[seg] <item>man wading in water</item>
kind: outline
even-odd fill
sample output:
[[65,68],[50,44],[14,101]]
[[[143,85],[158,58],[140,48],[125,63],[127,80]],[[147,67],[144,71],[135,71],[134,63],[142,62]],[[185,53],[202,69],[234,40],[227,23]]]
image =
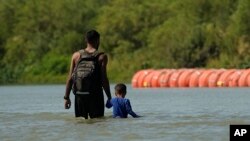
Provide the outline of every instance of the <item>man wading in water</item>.
[[109,82],[106,71],[106,67],[108,62],[108,58],[107,55],[101,52],[98,52],[98,49],[100,40],[100,36],[98,32],[94,30],[91,30],[86,33],[85,39],[87,43],[87,47],[74,53],[72,56],[69,74],[66,84],[66,90],[64,98],[65,100],[64,105],[65,109],[69,109],[71,106],[70,93],[73,87],[73,92],[75,95],[75,117],[83,117],[88,120],[88,117],[93,118],[104,117],[104,103],[103,88],[109,101],[111,98],[110,87]]

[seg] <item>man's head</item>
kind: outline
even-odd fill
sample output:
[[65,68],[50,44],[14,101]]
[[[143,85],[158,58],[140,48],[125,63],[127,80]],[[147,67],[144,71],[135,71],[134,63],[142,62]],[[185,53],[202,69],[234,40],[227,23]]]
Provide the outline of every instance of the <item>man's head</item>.
[[125,84],[120,83],[116,85],[115,88],[115,95],[119,95],[123,97],[125,97],[126,93],[127,93],[127,89]]
[[87,32],[85,38],[86,42],[94,47],[94,48],[98,49],[100,40],[100,34],[95,30],[91,30]]

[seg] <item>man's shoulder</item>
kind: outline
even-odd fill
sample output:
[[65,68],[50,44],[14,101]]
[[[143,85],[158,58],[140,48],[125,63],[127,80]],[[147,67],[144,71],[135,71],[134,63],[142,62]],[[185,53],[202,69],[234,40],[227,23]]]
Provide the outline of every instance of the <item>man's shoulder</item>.
[[78,51],[79,52],[74,52],[72,56],[72,61],[76,64],[78,61],[80,57],[80,52]]
[[80,51],[77,51],[73,53],[72,58],[74,58],[80,56]]
[[104,63],[102,62],[107,63],[108,59],[107,53],[106,55],[104,52],[100,52],[98,55],[98,59],[100,63]]
[[107,57],[107,54],[104,52],[100,52],[98,51],[99,60],[100,59]]

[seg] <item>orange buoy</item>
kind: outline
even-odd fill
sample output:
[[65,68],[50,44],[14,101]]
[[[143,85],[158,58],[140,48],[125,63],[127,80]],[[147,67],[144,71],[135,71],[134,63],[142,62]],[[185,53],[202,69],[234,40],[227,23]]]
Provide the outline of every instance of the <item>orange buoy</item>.
[[178,79],[178,86],[181,87],[188,87],[190,78],[192,73],[194,70],[192,69],[188,69],[186,70],[180,74],[180,75]]
[[238,81],[238,86],[241,87],[247,87],[248,86],[247,81],[248,76],[250,76],[250,69],[246,69],[248,70],[244,70]]
[[201,87],[208,87],[208,79],[210,75],[215,71],[211,69],[212,70],[204,70],[200,76],[198,80],[198,86]]
[[142,79],[143,83],[142,81],[142,87],[151,87],[151,81],[153,77],[154,73],[158,72],[156,71],[158,70],[155,70],[151,72],[146,75],[145,76],[143,80]]
[[155,71],[153,76],[151,80],[151,86],[154,87],[160,87],[160,83],[159,78],[163,75],[165,74],[166,70],[167,69],[161,69],[163,70],[159,70]]
[[170,70],[166,70],[164,74],[159,77],[159,81],[160,87],[169,87],[169,79],[172,74],[175,70],[173,69],[168,69]]
[[148,70],[143,70],[143,71],[139,77],[138,78],[138,86],[139,88],[144,87],[144,83],[143,85],[145,77],[151,73],[152,71],[153,73],[153,69],[146,69]]
[[179,70],[172,72],[174,73],[170,76],[169,81],[169,87],[178,87],[178,79],[179,77],[182,73],[183,71],[184,73],[185,69],[179,69]]
[[143,70],[140,70],[135,73],[132,79],[131,84],[133,88],[148,87],[155,87],[153,88],[162,87],[246,87],[250,86],[250,69],[161,69],[157,70],[151,69],[147,69]]
[[250,75],[248,75],[247,78],[247,80],[246,80],[249,88],[250,86]]
[[143,73],[143,70],[139,70],[141,71],[137,71],[134,75],[132,79],[132,83],[131,81],[132,85],[132,87],[136,88],[137,86],[138,88],[138,80],[139,76]]
[[203,71],[204,70],[195,70],[191,75],[189,81],[189,87],[197,87],[198,86],[198,82],[199,78]]
[[216,70],[209,76],[208,81],[208,87],[216,87],[217,85],[217,81],[222,73],[226,70],[224,69],[218,69],[220,70]]
[[220,87],[227,87],[228,85],[229,78],[231,74],[232,74],[237,70],[233,69],[229,69],[231,70],[226,70],[222,73],[217,81],[217,86]]
[[242,70],[238,70],[236,71],[230,75],[228,82],[228,86],[231,87],[237,87],[238,85],[238,81],[240,77],[242,74]]

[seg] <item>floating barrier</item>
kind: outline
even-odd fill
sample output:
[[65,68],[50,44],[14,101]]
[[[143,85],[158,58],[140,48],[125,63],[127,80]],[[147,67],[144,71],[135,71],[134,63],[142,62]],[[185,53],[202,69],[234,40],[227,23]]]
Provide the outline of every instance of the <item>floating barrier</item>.
[[131,82],[133,88],[153,88],[168,87],[172,88],[183,87],[212,87],[210,88],[217,87],[250,87],[250,69],[161,69],[157,70],[153,69],[147,69],[143,70],[140,70],[135,73],[133,77]]
[[162,75],[160,77],[158,81],[159,81],[160,87],[169,87],[169,83],[170,77],[175,70],[169,69],[171,70],[165,70],[165,73]]
[[199,84],[198,83],[199,78],[204,70],[197,70],[195,71],[191,74],[188,87],[198,87]]
[[228,85],[230,76],[237,70],[233,69],[229,69],[231,70],[227,70],[222,73],[217,82],[217,86],[220,87],[227,87]]
[[151,69],[147,69],[149,70],[142,70],[136,73],[133,78],[132,81],[132,87],[146,87],[142,84],[144,84],[144,78],[154,70]]
[[173,72],[169,79],[169,87],[178,87],[178,83],[179,77],[185,70],[181,69],[182,70],[177,70]]
[[151,87],[160,87],[160,77],[165,74],[166,70],[158,70],[160,71],[155,71],[155,72],[151,80]]
[[183,71],[181,75],[179,76],[178,81],[178,86],[181,87],[188,87],[189,86],[189,82],[191,77],[191,74],[195,71],[193,69],[190,69]]
[[225,69],[221,69],[219,70],[213,71],[212,75],[211,73],[208,79],[208,87],[217,87],[217,84],[218,80],[223,72],[225,71]]
[[240,77],[238,81],[238,85],[239,87],[243,87],[250,86],[250,82],[249,84],[250,80],[250,69],[244,71],[243,72]]

